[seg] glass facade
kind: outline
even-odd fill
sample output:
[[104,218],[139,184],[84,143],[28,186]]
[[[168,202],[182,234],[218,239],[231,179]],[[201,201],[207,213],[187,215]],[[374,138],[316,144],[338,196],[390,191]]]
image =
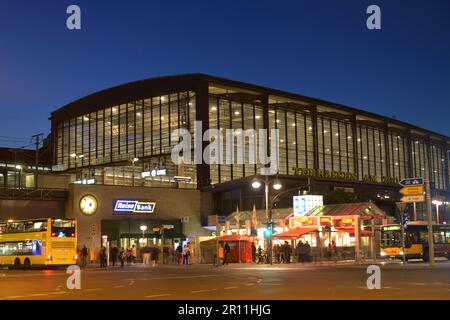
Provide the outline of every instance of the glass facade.
[[[194,127],[196,103],[195,92],[179,92],[133,101],[118,105],[101,108],[97,111],[68,119],[57,125],[56,140],[56,163],[64,166],[68,169],[76,169],[76,180],[96,178],[96,183],[102,184],[121,185],[154,186],[170,186],[174,184],[173,177],[178,175],[191,177],[194,186],[196,181],[196,165],[174,165],[170,159],[170,154],[173,143],[170,138],[170,133],[177,128],[184,128],[188,130],[194,135]],[[142,171],[150,171],[156,168],[167,168],[167,175],[155,177],[141,177]]]

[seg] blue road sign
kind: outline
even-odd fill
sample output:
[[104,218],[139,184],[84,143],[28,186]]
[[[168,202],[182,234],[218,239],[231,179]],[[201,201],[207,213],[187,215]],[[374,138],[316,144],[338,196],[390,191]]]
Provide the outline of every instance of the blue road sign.
[[411,178],[409,179],[405,179],[401,181],[400,180],[400,185],[405,186],[423,185],[424,183],[423,178]]

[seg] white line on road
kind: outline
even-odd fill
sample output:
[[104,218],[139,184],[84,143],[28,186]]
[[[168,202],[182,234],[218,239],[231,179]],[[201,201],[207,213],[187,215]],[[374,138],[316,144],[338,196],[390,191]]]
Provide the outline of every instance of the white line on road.
[[156,295],[151,295],[144,297],[147,298],[151,298],[160,297],[169,296],[173,294],[158,294]]
[[231,286],[229,287],[225,287],[224,290],[227,290],[239,288],[236,286]]
[[22,295],[19,295],[15,296],[11,296],[3,297],[3,299],[17,299],[26,297]]
[[245,284],[245,286],[252,286],[256,284],[253,283],[249,283]]
[[37,293],[35,294],[31,294],[28,296],[34,297],[45,296],[49,294]]
[[191,291],[191,293],[199,293],[208,292],[217,291],[217,289],[206,289],[202,290],[199,290]]
[[114,286],[114,288],[122,288],[126,286],[123,285],[116,285],[118,286]]

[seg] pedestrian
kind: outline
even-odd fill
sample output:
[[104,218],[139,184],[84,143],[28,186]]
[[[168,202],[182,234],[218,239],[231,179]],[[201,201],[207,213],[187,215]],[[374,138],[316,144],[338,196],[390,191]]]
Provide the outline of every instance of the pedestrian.
[[106,247],[102,246],[99,253],[100,266],[101,268],[105,268],[107,266],[106,259]]
[[290,262],[292,251],[291,245],[287,242],[289,241],[285,241],[284,246],[285,263],[290,263]]
[[132,256],[132,251],[131,247],[128,247],[126,251],[126,257],[127,265],[130,265],[131,264]]
[[337,248],[335,240],[332,240],[332,256],[335,263],[337,263]]
[[256,261],[256,250],[257,250],[254,242],[252,242],[251,253],[252,251],[252,262],[255,263]]
[[226,241],[225,243],[224,248],[224,258],[223,265],[228,265],[230,257],[230,252],[231,250],[229,245]]
[[285,255],[286,251],[285,250],[285,244],[281,245],[278,245],[279,257],[280,257],[279,260],[278,264],[279,263],[285,263],[286,256]]
[[258,264],[263,263],[263,250],[261,246],[258,246],[257,252],[258,258]]
[[88,254],[88,250],[86,246],[87,245],[83,245],[83,248],[81,250],[81,267],[85,267],[87,266]]
[[333,251],[331,243],[328,243],[328,245],[326,249],[326,255],[329,261],[330,260],[332,259],[332,251]]
[[146,245],[142,250],[143,262],[143,266],[145,266],[149,265],[150,259],[150,249],[148,245]]
[[184,247],[183,252],[183,263],[184,265],[188,265],[189,263],[189,259],[190,253],[188,244],[187,243]]
[[112,261],[112,265],[115,266],[117,259],[119,251],[116,245],[113,245],[110,251],[111,261]]
[[131,252],[132,258],[133,265],[134,264],[136,264],[137,252],[135,245],[133,245],[132,248]]
[[281,253],[281,249],[279,244],[276,244],[274,248],[275,257],[276,261],[276,263],[281,263],[282,256]]
[[177,262],[179,265],[182,264],[183,253],[183,249],[181,243],[179,243],[175,251],[176,252]]
[[163,264],[168,264],[169,262],[169,248],[168,246],[164,246],[163,249]]
[[118,255],[119,260],[121,264],[121,267],[124,267],[124,264],[126,256],[126,252],[124,248],[125,247],[121,247],[121,249]]
[[217,255],[218,259],[217,262],[217,266],[221,264],[223,262],[224,256],[224,250],[222,245],[219,245]]

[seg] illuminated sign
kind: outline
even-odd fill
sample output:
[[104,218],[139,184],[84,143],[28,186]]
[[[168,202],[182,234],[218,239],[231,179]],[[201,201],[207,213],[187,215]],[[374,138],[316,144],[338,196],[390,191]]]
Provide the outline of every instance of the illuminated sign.
[[317,218],[315,217],[291,217],[289,220],[289,228],[291,229],[300,227],[317,226]]
[[318,206],[322,206],[323,204],[323,196],[319,195],[302,195],[300,196],[294,196],[293,199],[293,204],[294,216],[302,216],[309,212],[311,210]]
[[386,231],[396,231],[401,229],[402,228],[398,225],[394,225],[396,226],[387,226],[383,227],[383,230]]
[[114,204],[114,209],[113,211],[117,213],[139,213],[137,214],[144,213],[153,213],[155,208],[156,204],[155,202],[151,202],[134,200],[116,200]]
[[353,228],[354,226],[354,219],[352,218],[335,218],[334,220],[333,218],[333,223],[334,227],[341,228]]
[[327,217],[323,216],[325,217],[320,217],[320,226],[327,226],[327,227],[332,225],[332,219],[331,217]]
[[143,178],[150,177],[163,176],[167,175],[167,170],[166,168],[163,168],[159,169],[154,169],[150,171],[145,171],[141,173],[141,177]]

